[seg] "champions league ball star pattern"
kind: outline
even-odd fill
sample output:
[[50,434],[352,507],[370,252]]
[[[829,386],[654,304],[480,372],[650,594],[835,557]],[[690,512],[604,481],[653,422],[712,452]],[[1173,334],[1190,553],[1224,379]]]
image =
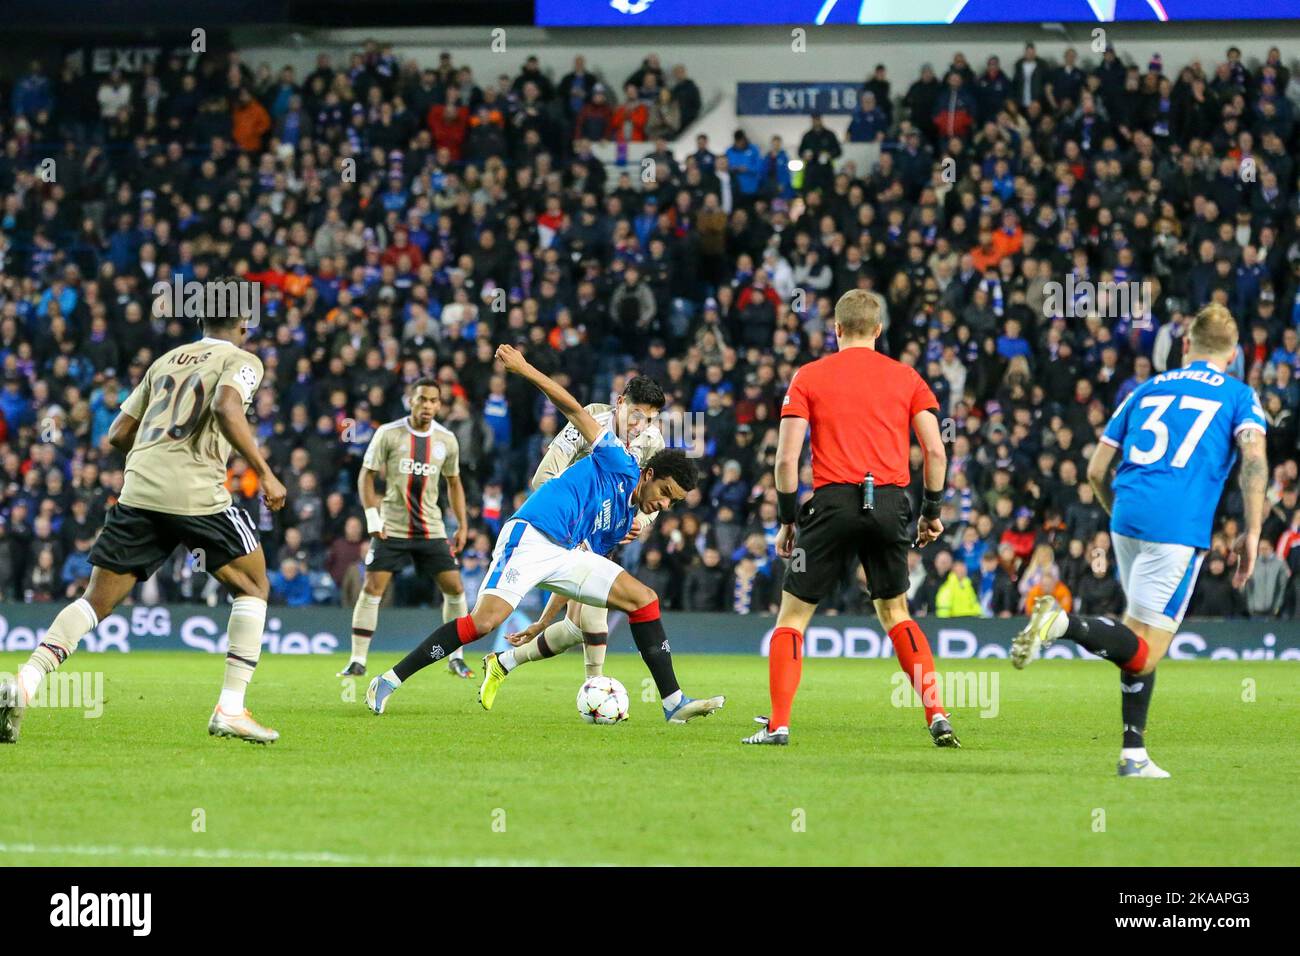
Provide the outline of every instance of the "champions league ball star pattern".
[[618,680],[607,676],[589,678],[581,687],[577,696],[577,709],[584,722],[599,724],[615,724],[628,718],[629,700],[627,691]]

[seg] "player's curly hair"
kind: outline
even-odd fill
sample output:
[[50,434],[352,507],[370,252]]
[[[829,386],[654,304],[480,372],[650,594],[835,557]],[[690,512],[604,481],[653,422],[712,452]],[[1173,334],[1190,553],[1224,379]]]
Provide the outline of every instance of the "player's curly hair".
[[645,468],[652,471],[656,479],[672,478],[684,491],[688,492],[696,488],[698,481],[698,469],[687,457],[684,451],[677,449],[664,449],[655,454],[646,464]]
[[662,409],[666,403],[664,391],[656,380],[646,375],[636,375],[627,385],[622,394],[623,398],[630,404],[645,405],[658,409]]

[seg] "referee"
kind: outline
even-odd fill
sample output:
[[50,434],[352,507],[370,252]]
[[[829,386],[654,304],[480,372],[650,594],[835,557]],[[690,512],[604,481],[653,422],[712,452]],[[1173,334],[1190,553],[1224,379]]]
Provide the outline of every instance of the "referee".
[[[783,401],[775,477],[781,526],[777,541],[778,554],[790,560],[776,626],[769,647],[770,717],[757,718],[764,726],[743,743],[787,745],[792,703],[801,677],[803,633],[822,598],[839,584],[847,560],[855,554],[864,569],[878,618],[888,632],[902,667],[922,701],[930,734],[938,747],[960,747],[942,705],[940,688],[928,642],[907,608],[910,506],[905,489],[909,481],[909,427],[914,430],[924,453],[924,497],[917,525],[916,546],[924,546],[941,535],[940,500],[946,479],[947,460],[940,433],[937,398],[915,369],[880,354],[874,347],[881,330],[882,302],[877,294],[863,290],[845,292],[834,308],[838,351],[798,369]],[[799,458],[810,428],[814,493],[800,508],[797,501]]]

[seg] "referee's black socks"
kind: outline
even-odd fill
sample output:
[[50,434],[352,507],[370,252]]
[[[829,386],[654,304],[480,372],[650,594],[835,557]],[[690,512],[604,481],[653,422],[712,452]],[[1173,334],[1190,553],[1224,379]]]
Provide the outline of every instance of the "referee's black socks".
[[645,607],[629,612],[628,618],[635,644],[652,676],[661,699],[666,699],[680,690],[674,671],[670,648],[661,619],[658,599]]

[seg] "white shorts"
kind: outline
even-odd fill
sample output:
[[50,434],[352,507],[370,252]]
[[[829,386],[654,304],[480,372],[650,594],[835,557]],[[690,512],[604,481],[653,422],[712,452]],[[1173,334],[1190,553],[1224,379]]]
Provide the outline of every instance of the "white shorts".
[[1127,614],[1140,622],[1171,632],[1176,632],[1187,609],[1206,551],[1179,544],[1149,542],[1117,534],[1111,534],[1120,575],[1121,584],[1127,599]]
[[609,593],[622,568],[610,559],[583,549],[566,549],[554,542],[526,521],[515,519],[506,523],[497,540],[482,592],[495,595],[516,607],[530,590],[537,587],[598,607],[605,607]]

